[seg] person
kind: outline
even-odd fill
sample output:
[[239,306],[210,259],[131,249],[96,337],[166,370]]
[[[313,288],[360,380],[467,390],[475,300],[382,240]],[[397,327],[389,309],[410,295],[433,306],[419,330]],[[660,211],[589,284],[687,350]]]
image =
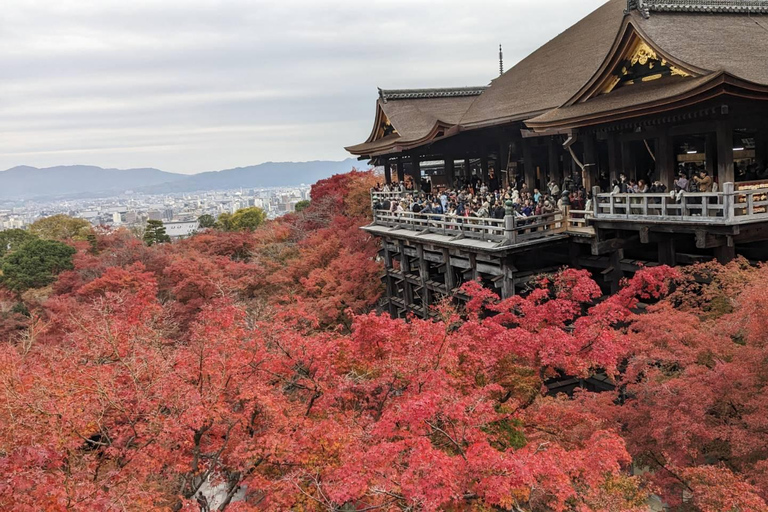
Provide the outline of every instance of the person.
[[554,197],[558,197],[560,194],[560,189],[558,185],[554,180],[550,180],[548,184],[549,191],[550,195]]
[[689,181],[684,171],[680,171],[678,178],[674,183],[675,189],[673,192],[676,198],[677,202],[680,202],[684,193],[688,190]]
[[621,193],[621,188],[620,184],[618,180],[614,179],[612,183],[612,187],[611,194],[617,194]]
[[621,173],[619,179],[620,193],[624,194],[629,192],[628,187],[627,178],[625,174]]
[[694,176],[694,181],[698,187],[698,191],[701,193],[709,192],[711,190],[712,182],[712,178],[707,174],[706,170],[700,170],[698,176]]
[[489,169],[489,187],[492,192],[495,192],[499,190],[499,180],[496,175],[495,170],[492,165]]

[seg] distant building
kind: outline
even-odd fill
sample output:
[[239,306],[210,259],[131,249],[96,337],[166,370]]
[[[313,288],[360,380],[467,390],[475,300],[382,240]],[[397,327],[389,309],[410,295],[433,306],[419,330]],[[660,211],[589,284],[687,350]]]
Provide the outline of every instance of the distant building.
[[157,221],[163,220],[163,214],[161,211],[157,210],[151,210],[147,212],[148,216],[148,219],[151,220],[159,220]]
[[192,221],[186,221],[164,222],[163,224],[166,230],[167,235],[171,237],[171,239],[176,240],[186,238],[194,234],[199,228],[199,224],[197,220]]

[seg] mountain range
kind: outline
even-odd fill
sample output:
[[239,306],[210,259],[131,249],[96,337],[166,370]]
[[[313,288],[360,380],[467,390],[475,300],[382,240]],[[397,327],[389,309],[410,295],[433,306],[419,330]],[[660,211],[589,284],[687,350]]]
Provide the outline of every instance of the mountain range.
[[79,165],[42,168],[19,166],[0,172],[0,199],[9,200],[99,197],[131,191],[149,194],[182,193],[215,190],[293,186],[312,183],[335,174],[348,172],[354,167],[366,167],[355,159],[349,159],[342,161],[284,162],[271,162],[250,166],[190,175],[167,172],[152,168],[128,169],[105,169],[100,167]]

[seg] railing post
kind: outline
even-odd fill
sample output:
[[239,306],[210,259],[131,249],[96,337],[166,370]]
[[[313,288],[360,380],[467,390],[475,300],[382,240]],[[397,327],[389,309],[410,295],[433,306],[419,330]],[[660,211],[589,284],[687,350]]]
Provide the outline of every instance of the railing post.
[[593,210],[593,214],[596,218],[600,210],[599,201],[599,197],[601,190],[599,186],[592,187]]
[[516,235],[515,224],[514,209],[513,204],[511,200],[507,200],[505,203],[504,232],[504,236],[507,241],[513,246],[516,242]]
[[723,185],[723,213],[724,221],[727,223],[731,222],[735,220],[734,201],[734,185],[731,181]]

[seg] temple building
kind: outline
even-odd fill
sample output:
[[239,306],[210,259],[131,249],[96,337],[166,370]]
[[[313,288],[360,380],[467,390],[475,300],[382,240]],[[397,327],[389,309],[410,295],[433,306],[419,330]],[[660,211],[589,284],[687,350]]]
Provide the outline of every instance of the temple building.
[[[466,240],[479,237],[463,233],[458,241],[446,225],[441,236],[428,223],[407,227],[402,219],[378,217],[368,229],[385,240],[385,251],[404,255],[403,261],[415,258],[426,250],[438,266],[423,269],[418,285],[426,297],[435,273],[454,259],[476,278],[481,260],[495,267],[486,277],[511,294],[519,282],[508,279],[525,267],[523,274],[562,263],[589,267],[585,257],[601,258],[594,266],[615,282],[634,265],[626,265],[624,251],[645,262],[676,264],[716,257],[725,262],[739,251],[755,259],[768,259],[759,246],[768,239],[768,8],[768,0],[611,0],[531,54],[486,86],[447,89],[379,90],[372,132],[365,142],[346,148],[350,153],[383,167],[387,181],[408,180],[418,189],[423,175],[428,174],[434,187],[451,186],[460,178],[476,174],[485,182],[496,179],[501,187],[513,183],[543,189],[551,179],[561,184],[564,176],[577,176],[586,190],[594,192],[594,210],[574,224],[568,217],[547,220],[554,233],[539,228],[512,238],[509,225],[487,228],[488,240],[478,240],[474,250]],[[703,167],[714,180],[711,197],[677,201],[662,197],[628,198],[606,194],[619,176],[660,182],[670,189],[681,165]],[[412,295],[393,293],[403,300],[393,309],[426,311],[427,299],[409,303]],[[450,277],[431,287],[444,295],[462,280]],[[560,250],[554,247],[555,242],[572,247]],[[424,246],[423,237],[437,238]],[[420,230],[422,241],[410,235]],[[494,239],[505,235],[506,244]],[[582,255],[581,246],[592,249]]]

